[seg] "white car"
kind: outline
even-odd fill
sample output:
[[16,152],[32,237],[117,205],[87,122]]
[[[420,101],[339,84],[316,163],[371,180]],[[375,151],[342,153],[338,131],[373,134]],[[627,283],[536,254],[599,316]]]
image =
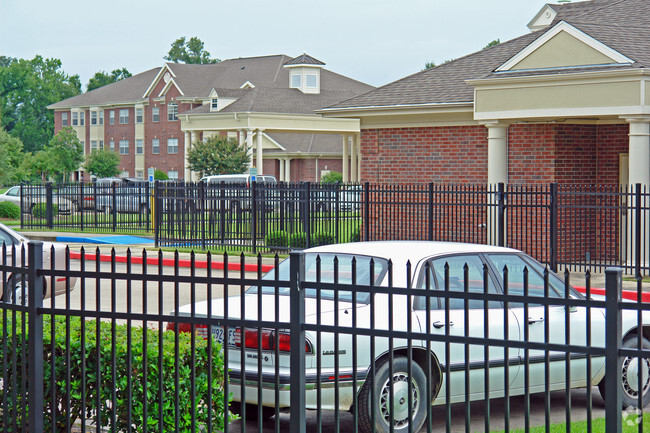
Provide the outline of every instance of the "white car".
[[[0,195],[0,202],[4,201],[8,201],[18,205],[23,213],[32,214],[36,205],[40,203],[46,203],[47,200],[45,187],[41,186],[32,186],[30,185],[25,187],[26,189],[24,196],[21,203],[21,186],[13,186]],[[57,206],[58,212],[65,215],[71,215],[74,207],[72,202],[66,198],[60,197],[56,191],[53,191],[52,198],[53,204]]]
[[[550,327],[549,343],[565,345],[566,317],[570,322],[570,345],[586,347],[586,328],[591,327],[591,347],[605,347],[605,315],[602,309],[591,309],[591,324],[585,307],[549,306],[548,317],[543,305],[529,302],[527,312],[523,305],[510,302],[507,311],[499,298],[503,291],[503,268],[508,268],[508,295],[524,295],[524,269],[528,269],[528,296],[542,298],[544,294],[544,267],[526,254],[514,249],[472,244],[406,241],[387,241],[328,245],[305,250],[306,281],[316,281],[317,256],[320,260],[320,282],[333,283],[336,256],[339,284],[351,284],[353,257],[356,263],[356,283],[363,286],[410,287],[435,293],[445,290],[445,265],[449,266],[448,291],[463,292],[466,288],[477,296],[468,301],[469,316],[465,317],[464,298],[450,298],[448,319],[444,308],[445,298],[418,296],[375,294],[372,303],[368,292],[357,292],[355,316],[352,292],[341,289],[335,304],[335,290],[320,290],[320,306],[314,289],[306,288],[306,405],[312,409],[317,407],[316,377],[321,377],[321,409],[335,409],[335,378],[338,377],[339,410],[349,410],[353,403],[353,338],[349,333],[355,318],[357,330],[383,330],[408,331],[409,321],[412,331],[432,335],[429,351],[424,340],[412,339],[413,361],[409,363],[407,356],[408,341],[403,338],[393,338],[392,380],[388,337],[374,337],[374,352],[368,336],[357,336],[356,366],[359,425],[363,431],[388,432],[392,420],[395,431],[405,431],[409,425],[408,370],[411,366],[413,431],[418,431],[426,419],[426,403],[466,402],[465,365],[468,360],[470,400],[485,399],[485,373],[489,370],[490,398],[504,396],[505,356],[508,352],[510,396],[525,392],[524,349],[490,346],[486,360],[483,339],[519,341],[544,342],[546,321]],[[212,332],[218,342],[227,341],[229,348],[230,389],[236,403],[241,400],[241,377],[246,377],[246,403],[258,405],[258,361],[262,366],[262,416],[272,416],[274,405],[284,408],[290,405],[289,388],[291,369],[289,364],[288,335],[280,331],[280,356],[276,359],[274,349],[275,331],[247,329],[242,337],[240,329],[229,328],[225,337],[223,328],[214,325]],[[249,288],[244,295],[227,297],[228,318],[239,318],[244,304],[246,320],[258,321],[258,299],[261,303],[262,320],[272,323],[289,321],[290,309],[288,287],[278,287],[279,319],[275,317],[276,301],[273,270],[264,277],[269,286]],[[570,363],[570,388],[604,384],[604,357],[592,357],[591,377],[587,378],[587,357],[573,352]],[[620,383],[625,407],[636,406],[639,391],[637,358],[628,358],[623,363]],[[545,391],[545,351],[529,348],[529,389],[531,393]],[[552,351],[550,355],[550,390],[566,389],[565,353]],[[636,347],[636,311],[623,310],[623,347]],[[349,328],[339,334],[336,350],[334,334],[309,330],[309,324],[333,325],[336,311],[340,327]],[[565,299],[565,283],[554,275],[549,274],[548,298]],[[469,346],[459,343],[450,343],[448,358],[445,343],[439,340],[448,332],[452,338],[475,337],[479,342]],[[650,359],[643,363],[645,381],[642,387],[644,400],[650,396]],[[226,300],[211,300],[212,317],[223,317]],[[289,281],[289,259],[278,265],[279,281]],[[205,301],[194,304],[196,316],[207,316],[209,303]],[[498,295],[489,300],[486,318],[484,302],[476,293],[483,294],[485,282],[489,294]],[[429,360],[430,364],[431,401],[426,395],[427,384],[426,373]],[[279,401],[275,400],[276,363],[279,367]],[[240,364],[242,343],[246,347],[244,375]],[[580,293],[569,287],[569,298],[584,299]],[[179,314],[190,316],[192,304],[179,309]],[[375,418],[371,423],[371,394],[374,394]],[[393,413],[391,417],[390,385],[393,381]],[[448,396],[446,365],[451,370]],[[392,264],[392,286],[389,285],[389,260]],[[650,348],[650,343],[643,337],[643,348]],[[370,371],[374,359],[374,384]],[[259,338],[262,342],[262,351],[257,350]],[[316,369],[319,356],[322,370]],[[369,272],[372,259],[375,271]],[[258,414],[252,407],[247,413]],[[484,268],[489,280],[484,282]],[[231,286],[231,293],[239,291]]]
[[[25,247],[25,261],[26,263],[29,239],[0,223],[0,249],[4,246],[6,250],[6,262],[0,262],[8,266],[22,266],[22,248]],[[22,304],[22,296],[27,294],[23,286],[27,281],[26,274],[0,273],[4,278],[0,292],[0,299],[5,302]],[[61,270],[66,268],[65,254],[66,244],[43,242],[43,269],[50,269],[52,262],[52,253],[54,253],[54,265]],[[76,283],[76,277],[71,277],[68,282],[65,277],[56,276],[44,278],[44,299],[66,293],[67,289],[73,290]],[[25,262],[24,267],[28,267]]]

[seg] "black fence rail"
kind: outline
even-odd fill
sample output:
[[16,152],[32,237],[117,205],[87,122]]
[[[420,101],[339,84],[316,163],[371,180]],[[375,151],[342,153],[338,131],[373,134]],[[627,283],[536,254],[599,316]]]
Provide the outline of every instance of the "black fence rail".
[[[40,241],[4,249],[0,271],[5,283],[0,309],[2,388],[1,430],[9,432],[110,431],[156,432],[331,431],[490,431],[532,427],[536,422],[547,426],[583,420],[589,433],[601,417],[608,433],[620,432],[623,423],[639,423],[638,431],[644,431],[644,407],[650,400],[650,353],[648,304],[622,301],[621,270],[607,270],[605,300],[592,299],[590,274],[584,279],[586,297],[570,286],[568,270],[563,280],[524,256],[496,253],[490,256],[439,256],[419,265],[369,257],[363,248],[360,255],[295,252],[281,264],[276,256],[273,272],[262,278],[262,257],[254,260],[257,272],[245,272],[246,258],[207,257],[207,262],[221,261],[224,272],[197,268],[195,255],[189,272],[180,272],[178,254],[172,267],[164,267],[161,252],[156,266],[85,261],[82,249],[75,260],[69,251],[44,250]],[[607,399],[595,406],[591,385],[597,385]],[[65,292],[43,300],[49,288]],[[587,397],[573,401],[574,392],[584,392]],[[553,410],[555,398],[562,400],[561,410]],[[513,412],[523,404],[522,420]],[[641,297],[641,278],[634,295]]]

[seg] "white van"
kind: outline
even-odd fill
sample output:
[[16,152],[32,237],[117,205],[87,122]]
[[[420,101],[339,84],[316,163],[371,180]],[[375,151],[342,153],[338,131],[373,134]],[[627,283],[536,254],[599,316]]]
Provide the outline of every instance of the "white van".
[[[245,183],[247,187],[250,187],[251,179],[252,176],[249,174],[229,174],[225,175],[216,175],[204,176],[199,180],[212,183],[218,183],[222,182],[229,183],[239,183],[243,184]],[[255,177],[255,181],[261,183],[277,183],[275,176],[265,175],[260,175]]]
[[[251,192],[252,175],[248,174],[229,174],[227,175],[217,175],[205,176],[200,179],[201,182],[205,182],[213,187],[208,187],[206,195],[214,202],[213,209],[221,209],[223,204],[224,209],[243,210],[249,211],[252,209]],[[266,184],[268,186],[277,184],[276,177],[268,175],[259,175],[254,177],[256,183]],[[272,203],[266,203],[268,200],[263,200],[265,211],[272,211],[274,207]],[[274,197],[275,192],[272,187],[260,190],[266,193],[271,192],[267,197]],[[223,189],[219,185],[224,185]]]

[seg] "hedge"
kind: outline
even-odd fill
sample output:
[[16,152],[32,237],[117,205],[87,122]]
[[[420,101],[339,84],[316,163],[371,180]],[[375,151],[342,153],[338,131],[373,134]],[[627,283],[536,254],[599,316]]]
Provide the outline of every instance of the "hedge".
[[[32,213],[33,217],[38,218],[47,218],[47,204],[45,203],[38,203],[34,205],[32,209]],[[58,213],[58,205],[53,203],[52,206],[52,212],[53,216],[57,215]]]
[[20,207],[14,203],[6,201],[0,203],[0,218],[20,219]]
[[289,240],[289,235],[286,231],[280,230],[278,231],[269,232],[265,237],[265,242],[266,246],[287,247]]
[[[131,405],[131,432],[142,432],[144,423],[143,328],[132,326],[128,345],[128,325],[116,325],[114,335],[111,322],[100,321],[99,357],[97,352],[96,321],[82,321],[77,317],[69,318],[69,338],[66,331],[66,317],[55,317],[54,351],[51,336],[51,316],[44,316],[44,405],[45,431],[52,431],[53,413],[56,407],[55,431],[66,431],[66,423],[92,418],[96,424],[99,414],[101,425],[115,431],[126,431],[128,424],[127,413]],[[213,430],[223,430],[225,417],[224,402],[224,365],[220,344],[212,343],[212,383],[208,384],[208,341],[196,337],[193,361],[190,335],[148,328],[146,349],[147,357],[147,431],[152,432],[180,431],[189,432],[192,428],[192,408],[195,408],[196,427],[202,431],[210,418]],[[6,350],[0,350],[0,366],[4,367],[3,398],[7,399],[0,416],[0,424],[16,428],[27,423],[28,414],[25,388],[28,378],[24,378],[27,350],[12,350],[26,344],[20,318],[8,312],[3,321],[4,312],[0,316],[0,321],[7,324],[0,327],[0,335],[7,344]],[[162,332],[162,402],[159,398],[159,333]],[[52,400],[52,367],[54,363],[56,400]],[[192,365],[194,365],[194,405],[191,398]],[[85,358],[85,387],[82,388],[82,365]],[[162,405],[163,421],[161,431],[159,421],[160,404]],[[97,374],[98,361],[100,366],[100,378],[98,387]],[[85,396],[85,408],[81,404],[82,392]],[[131,367],[127,365],[130,346]],[[66,338],[71,342],[67,351]],[[174,386],[178,374],[178,389]],[[101,404],[98,408],[98,390]],[[178,349],[174,343],[178,336]],[[82,347],[86,348],[82,359]],[[211,408],[207,403],[210,396]],[[131,395],[129,399],[129,380]],[[176,360],[179,368],[175,369]]]

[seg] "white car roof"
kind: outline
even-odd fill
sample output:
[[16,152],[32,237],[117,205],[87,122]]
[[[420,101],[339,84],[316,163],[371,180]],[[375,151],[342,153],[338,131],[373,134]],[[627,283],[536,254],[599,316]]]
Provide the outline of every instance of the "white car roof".
[[408,260],[414,266],[422,260],[431,257],[448,254],[471,253],[519,253],[519,250],[509,248],[478,244],[449,242],[427,241],[369,241],[327,245],[311,248],[304,251],[308,253],[328,253],[353,254],[390,259],[395,266],[405,266]]

